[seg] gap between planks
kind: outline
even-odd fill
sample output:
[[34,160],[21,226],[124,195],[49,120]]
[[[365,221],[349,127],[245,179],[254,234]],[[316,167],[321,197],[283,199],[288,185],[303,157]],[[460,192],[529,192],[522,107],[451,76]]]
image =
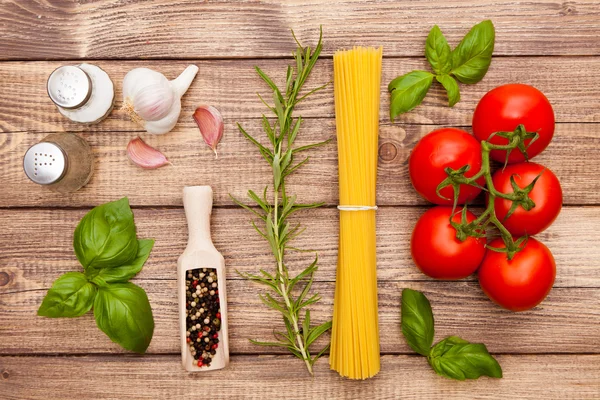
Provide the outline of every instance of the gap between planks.
[[[49,205],[42,206],[26,205],[24,206],[0,206],[0,210],[15,211],[26,211],[37,210],[44,211],[63,210],[67,211],[72,210],[76,211],[81,210],[91,210],[94,206],[81,205],[79,206],[55,206]],[[183,206],[177,205],[130,205],[131,210],[150,210],[154,209],[159,210],[183,210]],[[376,206],[380,209],[398,208],[415,209],[435,207],[435,204],[384,204]],[[600,208],[600,203],[578,204],[576,203],[562,204],[563,208]],[[236,210],[242,208],[232,204],[214,204],[213,209],[229,210],[231,209]],[[332,204],[325,204],[317,209],[336,209],[338,205]],[[483,208],[482,204],[473,204],[475,211]],[[249,205],[250,208],[257,209],[260,206]]]
[[[89,63],[104,62],[117,62],[154,61],[188,61],[192,60],[205,61],[231,61],[244,60],[261,61],[284,60],[295,60],[290,56],[238,56],[228,57],[224,56],[208,57],[165,57],[125,58],[88,58],[84,57],[78,58],[54,58],[50,59],[46,58],[24,59],[0,59],[0,66],[4,63],[19,62],[29,63],[40,62],[59,62],[72,63],[85,62]],[[598,57],[598,54],[573,54],[563,55],[541,54],[500,54],[498,55],[493,55],[493,58],[517,58],[521,57],[536,58],[562,58],[560,59]],[[383,59],[397,60],[426,59],[424,55],[387,55],[383,54]],[[327,60],[333,60],[333,54],[327,54],[325,55],[320,55],[318,59]]]

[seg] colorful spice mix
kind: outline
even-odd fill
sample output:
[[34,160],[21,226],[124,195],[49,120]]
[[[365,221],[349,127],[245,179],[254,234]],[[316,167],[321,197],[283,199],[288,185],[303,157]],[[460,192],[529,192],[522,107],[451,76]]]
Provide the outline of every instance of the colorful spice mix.
[[199,367],[205,366],[209,367],[219,345],[219,333],[221,326],[221,318],[218,288],[218,278],[215,270],[208,268],[200,268],[187,271],[186,282],[186,331],[187,341],[191,353],[195,361]]

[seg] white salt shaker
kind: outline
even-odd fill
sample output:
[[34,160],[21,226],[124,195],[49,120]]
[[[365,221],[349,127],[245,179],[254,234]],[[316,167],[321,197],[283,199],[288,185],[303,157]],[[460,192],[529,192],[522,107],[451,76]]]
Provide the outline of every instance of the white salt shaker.
[[114,105],[115,96],[114,85],[107,73],[95,65],[83,63],[79,65],[63,66],[55,70],[48,78],[47,87],[49,97],[55,104],[61,114],[75,122],[90,124],[98,123],[108,116]]

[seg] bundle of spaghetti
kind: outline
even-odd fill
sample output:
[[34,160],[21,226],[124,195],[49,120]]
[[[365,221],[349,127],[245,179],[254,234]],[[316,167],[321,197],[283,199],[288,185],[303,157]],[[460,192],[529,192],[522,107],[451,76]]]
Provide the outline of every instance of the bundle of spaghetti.
[[335,292],[330,360],[330,367],[341,375],[353,379],[367,379],[380,371],[380,356],[376,267],[376,235],[375,216],[381,69],[382,49],[356,47],[351,50],[339,51],[334,54],[334,88],[339,171],[340,223],[339,250]]

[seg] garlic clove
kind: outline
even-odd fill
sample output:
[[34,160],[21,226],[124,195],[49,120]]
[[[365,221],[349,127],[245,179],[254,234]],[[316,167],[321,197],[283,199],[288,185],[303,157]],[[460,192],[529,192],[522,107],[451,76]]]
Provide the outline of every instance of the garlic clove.
[[127,147],[127,154],[129,159],[135,164],[145,169],[155,169],[171,163],[164,155],[164,154],[147,144],[138,136],[130,141]]
[[207,105],[201,105],[196,110],[193,115],[195,121],[205,142],[214,152],[217,159],[218,157],[217,150],[217,146],[223,136],[224,126],[222,115],[215,107]]

